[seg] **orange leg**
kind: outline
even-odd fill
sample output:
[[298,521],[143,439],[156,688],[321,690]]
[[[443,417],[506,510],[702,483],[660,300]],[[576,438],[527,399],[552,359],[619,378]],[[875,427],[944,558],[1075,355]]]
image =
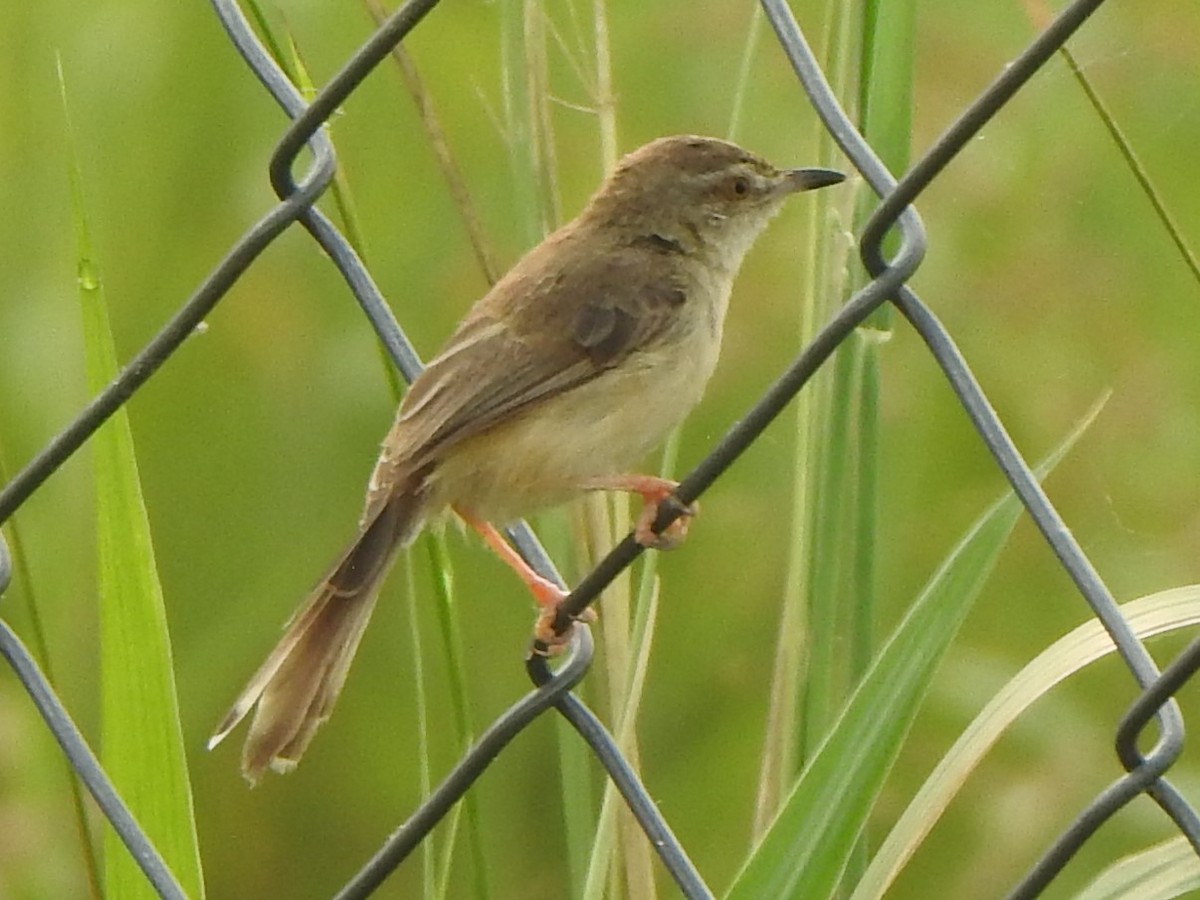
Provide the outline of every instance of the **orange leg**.
[[461,507],[455,505],[454,510],[464,522],[479,534],[485,542],[501,560],[514,570],[528,588],[540,606],[554,608],[568,595],[555,584],[537,573],[490,522],[480,519]]
[[582,486],[589,490],[618,490],[639,494],[643,501],[643,507],[635,525],[634,534],[635,540],[644,547],[662,550],[674,549],[686,538],[690,518],[699,510],[695,503],[660,534],[653,533],[652,526],[658,515],[661,503],[673,494],[678,486],[678,482],[647,475],[613,475],[589,480]]
[[[558,613],[558,607],[568,594],[559,586],[538,574],[517,552],[491,523],[481,519],[459,506],[455,506],[454,510],[465,523],[478,533],[497,556],[518,574],[541,608],[534,630],[535,638],[551,648],[558,648],[567,642],[569,634],[559,635],[555,633],[553,626]],[[595,621],[594,611],[588,609],[578,618],[582,621]]]

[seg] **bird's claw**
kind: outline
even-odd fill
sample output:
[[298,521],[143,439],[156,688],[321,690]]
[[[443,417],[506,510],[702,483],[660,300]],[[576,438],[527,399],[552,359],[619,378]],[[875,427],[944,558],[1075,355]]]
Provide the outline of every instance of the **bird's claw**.
[[[657,498],[647,497],[634,529],[634,537],[638,544],[649,549],[670,550],[679,546],[686,538],[691,520],[699,511],[698,502],[687,505],[682,504],[673,493],[667,493]],[[679,514],[661,533],[654,532],[653,525],[664,507],[672,508]]]

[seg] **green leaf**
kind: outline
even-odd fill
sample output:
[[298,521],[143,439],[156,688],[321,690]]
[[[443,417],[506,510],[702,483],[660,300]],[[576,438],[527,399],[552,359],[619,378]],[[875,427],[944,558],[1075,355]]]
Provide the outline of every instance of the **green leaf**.
[[1169,900],[1200,889],[1200,861],[1184,836],[1180,836],[1119,860],[1103,872],[1086,888],[1076,896],[1076,900]]
[[916,5],[914,0],[869,0],[864,8],[860,87],[861,129],[883,161],[895,175],[907,169],[911,140],[913,76],[915,55]]
[[[935,767],[879,848],[854,893],[851,900],[872,900],[883,895],[987,752],[1021,714],[1056,685],[1089,664],[1113,652],[1116,647],[1098,619],[1091,619],[1071,631],[1042,652],[996,693]],[[1200,624],[1200,586],[1193,585],[1163,591],[1122,605],[1121,612],[1137,636],[1142,639],[1168,631]]]
[[[831,730],[797,780],[779,813],[726,894],[731,900],[831,896],[836,889],[864,824],[936,668],[989,574],[1023,507],[1011,491],[983,515],[940,567],[882,649]],[[1041,468],[1044,473],[1056,464],[1094,418],[1102,404],[1097,404]]]
[[[462,619],[460,605],[444,535],[427,529],[422,539],[429,554],[438,621],[449,680],[450,702],[458,746],[463,753],[471,746],[475,737],[472,725],[473,717],[468,686],[466,656],[462,633]],[[466,816],[468,845],[473,864],[473,896],[485,900],[490,894],[477,792],[468,792],[462,801]],[[441,871],[439,891],[444,894],[448,889],[450,877],[458,863],[455,858],[455,840],[459,820],[457,815],[451,818]]]
[[[192,801],[176,695],[167,622],[127,414],[122,407],[93,437],[96,491],[100,633],[102,761],[111,780],[188,895],[200,899],[204,894]],[[78,252],[78,278],[89,389],[97,393],[115,377],[118,367],[100,277],[91,246],[82,193],[82,180],[68,114],[68,135],[71,157],[70,181]],[[105,894],[112,900],[158,896],[113,830],[105,829]],[[65,111],[67,98],[60,65],[59,75]]]

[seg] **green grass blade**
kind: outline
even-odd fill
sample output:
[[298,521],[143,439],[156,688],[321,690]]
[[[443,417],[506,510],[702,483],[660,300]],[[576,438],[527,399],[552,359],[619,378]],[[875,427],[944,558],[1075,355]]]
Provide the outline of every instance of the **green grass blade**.
[[[848,685],[856,684],[870,664],[875,648],[877,541],[878,537],[881,364],[882,347],[891,336],[893,312],[889,303],[874,311],[869,321],[854,331],[850,369],[851,388],[856,403],[855,438],[850,487],[854,501],[848,513],[846,549],[846,580],[839,600],[849,611],[843,630],[849,647],[846,676]],[[892,172],[901,172],[908,167],[911,139],[915,19],[915,0],[894,0],[888,3],[867,0],[863,13],[859,59],[860,129]],[[845,872],[851,884],[866,866],[866,837]],[[871,210],[867,204],[860,204],[854,232],[860,232]]]
[[[471,706],[462,636],[460,608],[456,598],[452,569],[443,534],[428,532],[422,538],[430,560],[442,650],[449,674],[450,702],[457,746],[464,752],[474,741]],[[448,816],[442,830],[446,842],[439,849],[432,837],[422,844],[426,868],[423,887],[426,896],[448,897],[458,865],[455,857],[458,834],[465,815],[466,839],[472,861],[472,890],[475,897],[485,900],[490,894],[481,818],[476,795],[470,791]],[[412,601],[414,585],[408,586],[418,712],[423,794],[427,796],[431,787],[429,736],[430,691],[423,669],[422,644]],[[280,40],[274,36],[260,8],[255,7],[256,21],[275,57],[299,91],[308,98],[317,92],[299,48],[290,33],[286,37],[286,53]],[[369,260],[365,237],[359,222],[348,177],[339,163],[331,191],[348,241],[365,264]],[[447,177],[488,279],[494,278],[481,235],[476,233],[474,213],[452,160],[446,163],[439,152],[439,162],[451,166]],[[399,46],[392,54],[401,65],[421,111],[429,138],[437,151],[448,150],[435,145],[442,134],[428,98],[421,91],[414,67],[403,68],[408,55]],[[380,362],[394,400],[399,403],[405,390],[396,368],[379,342]],[[383,13],[379,4],[368,1],[368,10],[378,18]],[[411,583],[411,565],[406,567]]]
[[[430,744],[429,709],[419,615],[420,599],[418,595],[412,562],[411,548],[404,552],[404,591],[413,651],[412,658],[412,674],[416,705],[417,767],[422,799],[432,794],[433,785]],[[435,900],[438,895],[435,880],[435,849],[434,842],[431,837],[421,842],[422,876],[422,897],[426,900]]]
[[[427,530],[422,539],[428,551],[434,576],[437,616],[442,637],[442,647],[446,656],[452,710],[457,746],[464,753],[474,741],[470,698],[467,682],[467,670],[461,627],[461,617],[455,591],[451,565],[443,535]],[[468,842],[472,858],[474,875],[473,886],[474,895],[482,900],[490,894],[477,796],[476,792],[468,792],[462,801],[466,812]],[[442,875],[442,891],[448,885],[454,842],[451,834],[446,850]]]
[[864,11],[859,103],[861,129],[879,156],[895,175],[907,169],[911,140],[913,67],[915,56],[916,3],[912,0],[868,0]]
[[[891,333],[892,308],[885,304],[855,334],[856,357],[853,376],[858,388],[857,452],[855,456],[855,502],[853,529],[853,556],[850,566],[850,676],[855,681],[865,669],[871,656],[874,612],[879,428],[880,352]],[[901,173],[908,167],[911,146],[913,81],[916,7],[914,0],[868,0],[864,9],[860,63],[860,124],[863,134],[892,172]],[[868,210],[863,208],[855,232],[864,225]]]
[[246,0],[246,6],[249,11],[250,18],[257,27],[259,34],[273,59],[284,69],[290,80],[296,83],[296,74],[289,67],[289,60],[276,38],[267,16],[260,3],[255,0]]
[[[844,575],[847,515],[842,499],[847,489],[847,471],[854,454],[850,416],[854,404],[846,346],[839,348],[825,374],[813,383],[813,395],[797,404],[799,420],[795,495],[804,519],[795,523],[798,538],[789,567],[789,595],[785,605],[803,601],[802,613],[785,609],[785,619],[796,622],[803,616],[803,658],[793,658],[791,674],[777,665],[774,679],[796,678],[800,694],[798,726],[782,729],[795,714],[773,710],[776,749],[771,751],[778,761],[777,784],[786,786],[824,738],[847,693],[842,668],[832,650],[843,641],[844,601],[837,587]],[[840,94],[846,95],[854,18],[849,5],[833,2],[827,4],[824,65]],[[829,284],[817,280],[817,288],[800,304],[801,340],[807,342],[839,302],[840,294],[828,293]],[[840,249],[814,221],[812,233],[823,243],[812,262],[811,271],[832,275]],[[767,812],[778,807],[762,803],[755,832],[759,834]],[[772,691],[782,698],[796,690],[785,685]],[[817,198],[814,208],[830,202],[828,196]],[[781,637],[780,662],[785,655]]]
[[1168,208],[1162,195],[1154,186],[1148,173],[1135,152],[1130,142],[1068,48],[1064,46],[1060,52],[1090,103],[1112,138],[1139,187],[1151,204],[1156,215],[1194,280],[1200,283],[1200,262],[1189,245],[1177,221]]
[[854,388],[855,348],[853,344],[840,347],[832,360],[833,391],[816,431],[821,436],[815,502],[813,506],[811,572],[807,611],[807,676],[804,686],[804,701],[800,728],[803,735],[802,760],[808,760],[827,735],[849,690],[845,682],[844,651],[847,598],[842,588],[847,564],[846,549],[849,542],[851,505],[844,500],[855,495],[851,473],[856,452],[851,414],[855,406]]
[[[13,583],[21,586],[21,592],[25,600],[30,624],[30,643],[36,660],[51,685],[56,688],[57,682],[41,612],[17,520],[13,518],[4,525],[13,568]],[[88,818],[82,785],[68,759],[61,755],[61,762],[71,796],[73,816],[90,897],[95,900],[103,897],[99,862],[92,826]],[[6,460],[7,454],[0,439],[0,484],[8,483],[10,476]]]
[[[819,502],[824,473],[822,462],[831,442],[826,423],[832,404],[828,368],[795,398],[793,465],[790,474],[789,547],[781,603],[751,832],[757,842],[778,809],[782,796],[800,769],[809,733],[804,712],[813,697],[806,678],[812,667],[809,652],[823,641],[812,629],[812,617],[823,618],[811,598],[819,596],[815,584],[825,577],[817,546],[836,546],[836,524],[824,519]],[[807,239],[799,246],[801,273],[797,305],[798,345],[807,344],[845,294],[849,243],[841,233],[839,208],[831,192],[818,192],[808,205]],[[825,57],[825,70],[834,74],[835,89],[844,94],[844,66],[840,62],[846,43],[845,4],[829,2],[826,11],[820,43],[830,48]],[[814,117],[814,143],[820,148],[816,162],[833,166],[833,143]]]
[[[1112,640],[1098,620],[1091,619],[1064,636],[1030,662],[992,698],[937,765],[881,845],[853,895],[851,900],[870,900],[883,895],[980,761],[1022,712],[1066,678],[1115,650]],[[1191,585],[1154,594],[1122,605],[1122,613],[1139,639],[1200,623],[1200,585]]]
[[985,515],[932,580],[871,667],[830,734],[811,759],[774,822],[733,885],[729,898],[825,897],[831,895],[940,657],[951,641],[1019,515],[1020,506],[1011,494]]
[[[364,265],[368,265],[368,255],[365,238],[361,227],[347,176],[343,164],[339,161],[336,167],[330,190],[331,197],[340,217],[344,236]],[[288,54],[275,58],[301,94],[310,102],[318,91],[309,73],[299,49],[292,35],[287,33]],[[400,374],[390,358],[382,341],[377,339],[376,346],[384,376],[394,399],[398,404],[405,390]],[[270,35],[265,17],[259,13],[259,24],[264,33]],[[332,147],[333,139],[331,126],[327,126],[327,136]],[[272,37],[268,44],[277,53],[277,41]]]
[[[1063,46],[1059,52],[1101,123],[1108,132],[1130,173],[1153,208],[1156,216],[1194,280],[1200,282],[1200,261],[1187,242],[1182,229],[1169,208],[1161,192],[1156,189],[1148,171],[1141,161],[1130,140],[1101,96],[1068,47]],[[1026,14],[1037,29],[1044,29],[1052,20],[1052,14],[1045,4],[1026,2],[1025,7]]]
[[761,7],[756,4],[752,9],[734,90],[729,122],[726,137],[735,142],[739,140],[745,101],[751,85],[752,64],[760,44],[764,23]]
[[1098,876],[1081,892],[1075,896],[1075,900],[1168,900],[1200,891],[1200,861],[1183,835],[1117,861]]
[[[635,654],[629,674],[629,683],[623,699],[623,705],[616,711],[614,733],[618,745],[635,766],[638,761],[635,754],[636,721],[644,691],[657,618],[659,587],[658,579],[652,575],[642,580],[636,620],[632,629],[631,648]],[[608,895],[605,891],[606,878],[611,868],[612,854],[618,829],[628,829],[644,836],[627,810],[620,806],[622,802],[613,783],[608,780],[604,792],[594,846],[583,893],[584,900],[597,900]],[[648,899],[656,896],[652,875],[626,858],[622,858],[625,878],[617,879],[627,884],[630,895]],[[618,822],[620,814],[630,815],[627,822]],[[627,843],[634,837],[632,833],[621,837]]]
[[[936,668],[988,576],[1023,507],[1011,491],[983,515],[941,565],[872,664],[830,732],[800,776],[773,823],[736,878],[727,896],[733,900],[794,897],[828,897],[835,891],[876,798]],[[1098,413],[1098,403],[1040,469],[1044,473],[1055,465]]]
[[[103,763],[115,786],[188,895],[200,899],[204,894],[190,787],[176,695],[169,634],[128,418],[123,407],[97,432],[92,441],[95,467],[100,618],[101,699]],[[70,179],[78,252],[78,278],[89,389],[97,393],[116,376],[118,365],[100,278],[91,246],[82,194],[82,179],[74,148],[61,65],[59,74],[68,125],[71,161]],[[113,830],[105,829],[105,894],[112,899],[157,896]]]
[[587,745],[580,741],[573,727],[561,716],[555,716],[555,740],[557,748],[563,806],[563,835],[566,848],[568,879],[572,898],[582,898],[587,876],[590,858],[596,847],[597,830],[596,826],[597,792],[592,774],[595,761]]

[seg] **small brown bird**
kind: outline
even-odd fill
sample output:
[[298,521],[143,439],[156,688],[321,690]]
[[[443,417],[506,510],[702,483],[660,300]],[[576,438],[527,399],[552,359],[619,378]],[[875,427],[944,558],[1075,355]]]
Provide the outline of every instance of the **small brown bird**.
[[357,537],[288,623],[284,636],[231,708],[208,743],[213,748],[258,704],[243,751],[242,772],[253,783],[269,768],[286,772],[296,765],[318,727],[330,714],[374,605],[380,583],[400,550],[414,539],[426,521],[452,509],[519,573],[542,607],[543,630],[564,594],[529,568],[494,527],[593,489],[638,492],[645,502],[634,533],[647,547],[661,544],[649,527],[674,482],[628,473],[695,407],[716,364],[731,284],[747,250],[788,195],[841,182],[843,174],[821,168],[781,170],[734,144],[706,137],[676,136],[657,140],[625,156],[578,216],[529,252],[473,308],[405,396],[371,477]]

